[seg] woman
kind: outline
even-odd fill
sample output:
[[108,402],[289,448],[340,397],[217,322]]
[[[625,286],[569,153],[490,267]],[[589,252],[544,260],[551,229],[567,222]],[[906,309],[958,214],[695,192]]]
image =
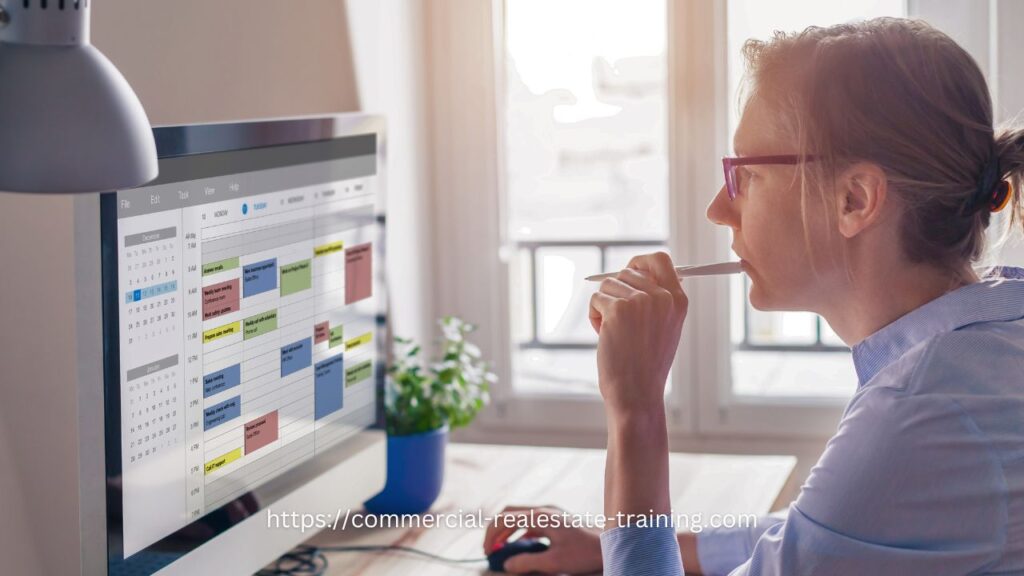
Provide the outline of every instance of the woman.
[[[751,89],[733,144],[740,160],[726,159],[726,183],[706,211],[711,222],[732,228],[735,248],[751,281],[750,303],[761,310],[804,310],[821,314],[852,349],[859,385],[834,435],[791,508],[778,518],[765,518],[754,528],[675,535],[670,527],[644,527],[612,518],[604,534],[568,529],[534,531],[552,540],[547,553],[517,556],[507,564],[508,570],[585,573],[605,565],[606,574],[678,574],[682,571],[738,575],[845,574],[987,574],[1024,572],[1024,270],[979,267],[992,214],[1010,203],[1013,226],[1020,221],[1024,130],[993,130],[992,104],[984,78],[971,56],[945,35],[918,21],[879,19],[747,42],[744,50]],[[599,386],[607,407],[609,434],[605,505],[610,518],[621,512],[650,516],[669,512],[664,385],[687,310],[687,300],[666,254],[637,257],[616,279],[606,280],[591,301],[591,320],[598,333]],[[494,528],[486,536],[485,549],[510,535]]]

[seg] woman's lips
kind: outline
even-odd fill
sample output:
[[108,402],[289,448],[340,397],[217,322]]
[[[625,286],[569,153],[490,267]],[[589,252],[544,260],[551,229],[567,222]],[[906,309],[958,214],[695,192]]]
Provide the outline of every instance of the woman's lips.
[[740,257],[740,260],[739,260],[741,268],[744,272],[747,272],[749,268],[749,263],[736,251],[734,247],[731,247],[733,253]]

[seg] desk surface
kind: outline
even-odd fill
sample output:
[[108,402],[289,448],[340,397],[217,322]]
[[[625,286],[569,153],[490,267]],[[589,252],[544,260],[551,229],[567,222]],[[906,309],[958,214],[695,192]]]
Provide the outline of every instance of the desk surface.
[[[601,450],[460,444],[448,445],[445,486],[431,513],[478,512],[491,516],[508,504],[555,505],[571,512],[602,513],[605,452]],[[701,514],[706,523],[711,514],[764,514],[770,510],[795,466],[796,458],[789,456],[744,456],[673,453],[670,458],[673,507],[677,514]],[[431,528],[400,528],[324,531],[307,543],[322,545],[405,545],[453,558],[481,558],[482,528]],[[330,564],[327,574],[332,576],[365,575],[474,575],[489,574],[484,563],[456,565],[391,552],[387,553],[327,553]]]

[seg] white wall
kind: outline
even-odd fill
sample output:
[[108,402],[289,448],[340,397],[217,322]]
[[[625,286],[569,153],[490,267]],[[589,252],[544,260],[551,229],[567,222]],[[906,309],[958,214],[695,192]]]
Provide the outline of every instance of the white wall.
[[[154,125],[205,122],[339,112],[362,109],[389,116],[388,264],[397,333],[423,339],[424,326],[430,330],[429,245],[426,239],[427,182],[424,140],[421,8],[417,0],[354,0],[348,24],[344,0],[305,0],[287,3],[268,0],[177,0],[170,2],[127,0],[95,0],[93,16],[93,41],[121,69],[140,97]],[[0,428],[0,552],[6,573],[76,574],[78,568],[78,492],[74,302],[73,200],[68,196],[40,197],[0,193]]]
[[396,334],[427,343],[433,338],[435,312],[433,308],[433,254],[430,232],[430,156],[428,147],[427,80],[425,46],[425,6],[420,0],[347,0],[352,45],[362,109],[367,112],[385,114],[388,125],[388,276],[391,310]]

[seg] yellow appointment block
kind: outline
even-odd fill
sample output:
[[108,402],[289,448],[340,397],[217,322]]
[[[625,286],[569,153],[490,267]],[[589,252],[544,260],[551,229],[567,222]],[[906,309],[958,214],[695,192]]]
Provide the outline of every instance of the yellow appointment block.
[[353,338],[346,341],[345,346],[345,350],[347,351],[352,349],[363,344],[368,343],[372,340],[372,332],[368,332]]
[[342,241],[338,241],[329,243],[314,247],[314,252],[315,256],[322,256],[333,253],[342,251],[344,246]]
[[205,464],[205,474],[209,474],[214,471],[240,458],[242,454],[242,448],[237,448],[229,452],[210,461]]
[[241,329],[241,323],[237,321],[232,323],[208,330],[203,332],[203,342],[207,343],[222,337],[239,333]]

